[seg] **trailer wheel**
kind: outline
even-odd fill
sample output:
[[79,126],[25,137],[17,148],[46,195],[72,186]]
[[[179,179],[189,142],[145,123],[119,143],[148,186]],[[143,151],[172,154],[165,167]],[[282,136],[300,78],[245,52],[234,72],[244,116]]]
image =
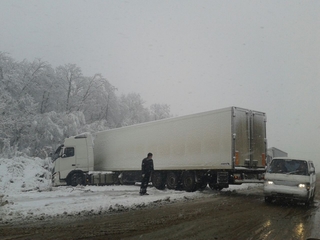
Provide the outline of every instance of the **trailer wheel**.
[[195,174],[193,172],[187,171],[183,174],[182,180],[183,184],[183,186],[184,190],[188,192],[192,192],[196,190],[197,185],[195,179]]
[[165,185],[164,174],[158,171],[154,171],[156,172],[153,172],[152,177],[152,182],[153,186],[160,190],[161,190],[165,189]]
[[70,184],[71,186],[84,185],[84,175],[82,173],[78,172],[74,173],[71,176],[70,180]]
[[166,183],[168,189],[174,189],[174,190],[178,188],[179,177],[178,176],[176,173],[171,171],[167,174]]

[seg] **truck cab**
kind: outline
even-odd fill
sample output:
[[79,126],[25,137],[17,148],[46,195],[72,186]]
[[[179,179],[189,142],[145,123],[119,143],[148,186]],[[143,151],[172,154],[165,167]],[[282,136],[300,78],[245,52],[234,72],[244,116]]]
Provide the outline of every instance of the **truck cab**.
[[273,158],[270,164],[267,169],[265,176],[264,190],[265,202],[271,202],[278,199],[291,201],[302,202],[307,205],[314,200],[316,184],[316,179],[315,168],[313,162],[301,159],[294,159],[286,157],[280,157],[276,158]]
[[53,185],[76,185],[85,183],[85,173],[93,170],[94,166],[93,149],[93,144],[92,137],[89,133],[85,133],[80,135],[68,138],[66,138],[64,144],[58,147],[52,158],[54,162],[53,177]]

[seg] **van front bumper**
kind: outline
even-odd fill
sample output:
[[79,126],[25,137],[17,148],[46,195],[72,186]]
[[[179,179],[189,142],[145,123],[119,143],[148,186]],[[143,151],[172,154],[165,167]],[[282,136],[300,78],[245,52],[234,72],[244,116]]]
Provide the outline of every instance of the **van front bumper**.
[[269,181],[265,181],[264,186],[264,195],[265,197],[269,197],[293,200],[302,201],[308,201],[309,199],[309,191],[306,186],[300,185],[301,184],[294,186],[278,185],[274,184]]

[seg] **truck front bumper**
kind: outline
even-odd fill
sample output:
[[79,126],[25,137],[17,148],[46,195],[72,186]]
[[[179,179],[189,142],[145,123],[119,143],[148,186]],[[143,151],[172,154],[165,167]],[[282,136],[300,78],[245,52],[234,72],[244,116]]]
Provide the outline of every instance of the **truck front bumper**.
[[52,174],[52,184],[54,187],[58,186],[67,185],[66,181],[61,180],[60,177],[60,173],[58,172],[56,172]]

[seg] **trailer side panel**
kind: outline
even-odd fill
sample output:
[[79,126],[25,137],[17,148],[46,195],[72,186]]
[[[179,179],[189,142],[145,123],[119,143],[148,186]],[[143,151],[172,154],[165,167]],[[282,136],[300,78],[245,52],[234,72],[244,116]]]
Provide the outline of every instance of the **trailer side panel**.
[[205,169],[231,169],[233,160],[232,143],[232,130],[231,125],[233,108],[226,108],[224,109],[186,116],[146,123],[97,133],[95,137],[95,144],[94,151],[96,171],[107,171],[141,170],[141,160],[149,152],[154,153],[155,167],[158,170]]

